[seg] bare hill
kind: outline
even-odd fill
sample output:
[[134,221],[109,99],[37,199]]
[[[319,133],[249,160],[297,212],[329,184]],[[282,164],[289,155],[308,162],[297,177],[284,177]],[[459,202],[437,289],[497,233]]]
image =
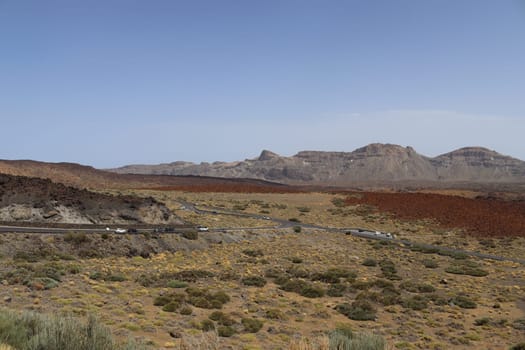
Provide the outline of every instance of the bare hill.
[[181,220],[174,216],[164,204],[158,202],[152,198],[141,198],[129,196],[115,196],[91,192],[51,182],[50,180],[0,174],[0,221],[9,222],[35,222],[58,223],[93,224],[182,224]]
[[130,174],[194,175],[233,178],[253,178],[298,185],[353,186],[357,184],[405,182],[436,183],[525,183],[525,162],[481,147],[472,147],[464,148],[432,158],[419,154],[412,148],[389,144],[371,144],[350,152],[302,151],[291,157],[280,156],[270,151],[264,150],[258,158],[228,163],[224,162],[204,163],[177,162],[157,165],[132,165],[110,170],[117,173]]
[[216,178],[204,176],[195,176],[191,175],[185,176],[146,175],[136,174],[118,174],[114,172],[105,171],[74,163],[52,163],[29,160],[0,160],[0,174],[8,174],[12,175],[48,179],[56,183],[60,183],[79,188],[105,189],[154,188],[190,191],[225,192],[291,192],[297,190],[286,185],[255,179],[240,179]]

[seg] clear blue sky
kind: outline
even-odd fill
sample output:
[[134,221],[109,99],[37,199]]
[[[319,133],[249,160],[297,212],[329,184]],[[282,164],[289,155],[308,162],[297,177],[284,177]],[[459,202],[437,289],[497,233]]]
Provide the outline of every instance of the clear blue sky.
[[179,160],[204,161],[254,158],[264,148],[289,156],[303,149],[349,151],[372,142],[386,142],[413,146],[421,153],[432,156],[463,146],[480,145],[525,160],[525,0],[364,0],[360,1],[214,0],[102,0],[82,1],[0,0],[0,158],[79,162],[105,168],[132,163],[155,163]]

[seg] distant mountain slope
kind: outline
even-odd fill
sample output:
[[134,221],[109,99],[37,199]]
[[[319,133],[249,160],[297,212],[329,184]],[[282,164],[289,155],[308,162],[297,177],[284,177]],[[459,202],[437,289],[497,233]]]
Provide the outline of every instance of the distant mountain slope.
[[78,188],[105,189],[156,188],[166,188],[175,190],[213,192],[289,192],[298,190],[286,185],[255,179],[234,179],[190,176],[164,176],[154,175],[120,174],[96,169],[92,167],[73,163],[51,163],[28,160],[0,160],[0,174],[5,174],[37,178],[48,179],[56,183],[60,183]]
[[525,182],[525,162],[481,147],[467,147],[434,158],[430,158],[419,154],[412,148],[389,144],[371,144],[351,152],[336,152],[302,151],[291,157],[280,156],[270,151],[264,150],[258,158],[228,163],[224,162],[204,163],[178,162],[156,165],[131,165],[109,170],[118,173],[209,176],[233,178],[253,178],[290,184],[340,186],[346,186],[374,182],[382,183],[407,181],[426,182],[520,183]]

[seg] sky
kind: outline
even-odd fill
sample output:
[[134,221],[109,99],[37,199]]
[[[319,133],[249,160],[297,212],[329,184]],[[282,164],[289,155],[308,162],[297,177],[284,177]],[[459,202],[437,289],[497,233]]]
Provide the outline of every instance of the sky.
[[434,156],[467,146],[481,146],[525,160],[525,0],[345,0],[207,0],[0,0],[0,158],[74,162],[106,168],[135,163],[151,164],[176,161],[231,161],[257,157],[263,148],[288,156],[303,150],[350,151],[373,142],[391,143],[414,147],[421,155]]

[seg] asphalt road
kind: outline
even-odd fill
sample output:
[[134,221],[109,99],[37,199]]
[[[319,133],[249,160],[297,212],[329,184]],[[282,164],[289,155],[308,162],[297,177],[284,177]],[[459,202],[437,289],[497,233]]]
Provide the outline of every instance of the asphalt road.
[[[179,201],[186,209],[202,215],[229,215],[262,220],[266,220],[275,224],[262,227],[235,227],[213,228],[209,231],[217,232],[224,231],[253,230],[284,229],[299,226],[305,229],[314,229],[347,234],[365,239],[386,241],[392,243],[397,247],[409,249],[414,246],[450,253],[463,254],[480,258],[501,261],[507,261],[519,263],[525,266],[525,260],[521,259],[500,256],[428,244],[415,242],[393,238],[388,238],[382,235],[378,235],[374,232],[359,228],[338,228],[295,222],[283,219],[269,217],[265,215],[236,212],[236,211],[213,207],[197,207],[192,203],[184,201]],[[118,227],[115,225],[110,225],[110,232],[105,229],[84,227],[72,228],[27,227],[19,226],[0,226],[0,232],[42,233],[61,234],[72,232],[101,233],[112,232]],[[174,227],[174,230],[170,232],[158,232],[168,234],[175,234],[190,230],[194,230],[197,228],[186,227]],[[137,233],[152,232],[157,228],[152,226],[151,228],[143,228],[137,229]]]

